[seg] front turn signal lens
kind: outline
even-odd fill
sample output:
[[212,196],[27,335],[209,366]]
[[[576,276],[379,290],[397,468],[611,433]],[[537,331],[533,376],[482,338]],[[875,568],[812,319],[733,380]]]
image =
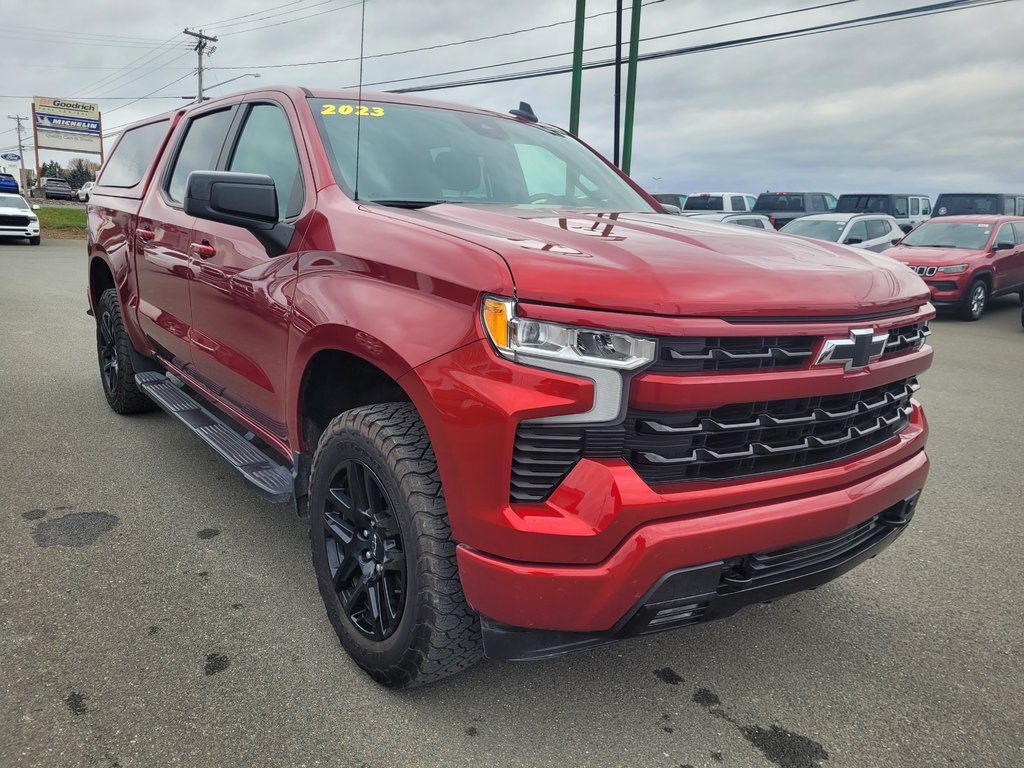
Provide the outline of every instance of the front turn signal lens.
[[492,342],[500,351],[511,351],[510,342],[510,322],[513,315],[512,302],[492,297],[486,297],[482,305],[482,322]]

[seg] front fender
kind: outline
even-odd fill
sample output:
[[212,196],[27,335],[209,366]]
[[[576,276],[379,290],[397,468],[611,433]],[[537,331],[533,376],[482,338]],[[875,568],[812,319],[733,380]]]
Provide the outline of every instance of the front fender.
[[396,382],[406,373],[421,364],[474,341],[482,336],[477,317],[479,295],[464,288],[445,291],[435,281],[427,291],[425,279],[401,284],[382,280],[353,269],[352,257],[319,252],[303,254],[298,265],[299,273],[294,292],[289,347],[288,402],[293,404],[289,418],[289,434],[301,435],[301,390],[304,373],[313,357],[323,350],[337,350],[358,357],[380,369]]

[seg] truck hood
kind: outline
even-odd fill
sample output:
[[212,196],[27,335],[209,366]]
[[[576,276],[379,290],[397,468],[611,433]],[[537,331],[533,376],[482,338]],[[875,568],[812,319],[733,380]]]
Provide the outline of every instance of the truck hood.
[[442,204],[419,210],[388,212],[492,249],[504,258],[510,268],[519,300],[644,314],[729,317],[750,316],[804,317],[861,315],[917,306],[929,299],[926,284],[903,265],[883,255],[776,233],[664,214],[622,213],[591,213],[546,209]]

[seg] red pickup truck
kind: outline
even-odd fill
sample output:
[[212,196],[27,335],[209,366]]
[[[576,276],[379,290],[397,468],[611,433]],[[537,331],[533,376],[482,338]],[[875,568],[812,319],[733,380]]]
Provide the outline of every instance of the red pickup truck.
[[88,207],[89,304],[95,316],[102,387],[112,410],[125,415],[161,406],[221,455],[264,495],[309,516],[313,566],[328,616],[348,653],[377,681],[395,687],[429,683],[482,658],[531,659],[727,616],[743,606],[825,583],[879,552],[907,527],[927,475],[926,420],[913,395],[932,357],[927,325],[934,314],[922,279],[891,258],[834,245],[662,214],[653,198],[572,135],[537,121],[527,105],[506,115],[390,94],[281,88],[228,96],[138,123],[123,132],[101,174]]

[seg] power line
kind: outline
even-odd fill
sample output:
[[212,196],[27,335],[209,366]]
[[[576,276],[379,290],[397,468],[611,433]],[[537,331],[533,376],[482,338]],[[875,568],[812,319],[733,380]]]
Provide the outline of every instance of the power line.
[[123,35],[104,33],[87,32],[72,30],[58,30],[47,28],[5,24],[2,29],[29,34],[39,34],[75,37],[86,37],[92,39],[104,39],[127,40],[137,42],[157,43],[160,39],[154,38],[145,38],[132,35]]
[[108,111],[105,115],[108,115],[127,107],[137,102],[151,97],[155,94],[171,86],[192,75],[192,71],[187,73],[143,96],[135,99]]
[[[524,33],[536,31],[574,23],[575,19],[566,20],[528,27],[490,35],[409,49],[366,55],[362,59],[374,59],[433,50],[492,40]],[[359,61],[361,57],[349,57],[338,59],[265,65],[255,65],[250,67],[240,66],[226,66],[216,68],[222,70],[262,69],[290,68],[315,65],[343,63]],[[607,11],[586,16],[585,19],[589,20],[616,13],[613,11]],[[666,0],[648,0],[644,6],[660,3]],[[860,0],[843,0],[843,2],[854,2]]]
[[[143,70],[135,77],[121,82],[111,88],[106,86],[103,90],[108,93],[112,90],[121,89],[125,86],[150,75],[155,72],[163,71],[166,68],[163,65]],[[191,51],[186,52],[168,61],[168,64],[176,62],[190,55]],[[194,68],[186,68],[189,72],[194,71]],[[106,96],[101,96],[98,98],[109,98]],[[112,85],[108,82],[108,86]]]
[[[149,51],[132,60],[119,69],[104,76],[84,87],[79,90],[83,91],[87,91],[97,88],[106,87],[117,81],[122,79],[127,74],[127,70],[136,65],[142,65],[147,58],[151,59],[150,64],[167,53],[167,51],[160,52],[161,50],[178,38],[179,34],[176,33],[159,45],[154,47]],[[118,74],[122,72],[126,74]]]
[[356,7],[361,5],[361,0],[350,4],[303,16],[291,18],[265,25],[225,33],[221,36],[225,37],[242,34],[272,27],[277,27],[303,20]]
[[[308,5],[304,8],[285,11],[278,13],[247,20],[232,21],[227,23],[221,22],[214,25],[206,25],[211,27],[215,26],[219,29],[244,25],[279,17],[289,15],[298,11],[304,11],[321,6],[333,3],[336,0],[321,0],[323,1]],[[265,13],[270,10],[276,10],[279,8],[292,5],[295,3],[288,3],[277,8],[271,8],[258,13]],[[257,14],[248,14],[245,16],[251,16]]]
[[220,20],[205,23],[199,26],[206,28],[212,27],[236,20],[249,17],[288,6],[300,4],[307,0],[292,0],[292,2],[285,3],[280,5],[274,6],[258,11],[253,11],[249,13]]
[[[639,60],[651,60],[718,50],[800,37],[933,15],[1004,3],[1013,0],[949,0],[943,2],[804,28],[677,49],[640,54]],[[394,93],[409,93],[528,79],[568,73],[572,68],[566,64],[547,68],[451,82],[392,89]],[[571,55],[564,53],[505,62],[492,65],[454,70],[448,72],[372,82],[364,85],[375,86],[431,78],[514,65],[542,59]],[[614,65],[614,58],[583,64],[584,69],[597,69]]]

